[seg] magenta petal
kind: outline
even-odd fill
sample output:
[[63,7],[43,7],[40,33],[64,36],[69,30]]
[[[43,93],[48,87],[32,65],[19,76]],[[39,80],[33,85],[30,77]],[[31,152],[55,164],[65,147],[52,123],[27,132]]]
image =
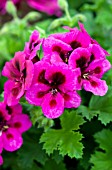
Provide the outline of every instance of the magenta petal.
[[64,100],[60,93],[57,93],[54,97],[51,93],[47,93],[49,94],[46,94],[43,102],[41,106],[42,106],[42,110],[44,114],[47,118],[53,119],[58,117],[63,113],[64,109]]
[[101,78],[104,73],[108,71],[111,67],[111,65],[109,61],[105,59],[98,59],[100,60],[95,60],[91,63],[90,63],[89,67],[84,71],[86,72],[90,72],[90,74],[99,78]]
[[27,101],[31,104],[33,104],[39,106],[40,106],[46,93],[48,93],[49,89],[49,86],[47,86],[43,84],[36,84],[32,86],[26,93],[25,97]]
[[25,56],[24,52],[23,52],[19,51],[21,52],[16,52],[14,58],[12,59],[12,63],[15,68],[20,72],[22,72],[23,69],[24,71],[25,65]]
[[[74,50],[70,56],[69,61],[68,62],[70,67],[73,69],[80,67],[84,67],[82,66],[86,67],[90,59],[90,55],[91,55],[88,49],[84,48],[76,48],[78,49]],[[80,64],[78,64],[78,61],[80,60],[80,62],[79,63],[82,63]]]
[[26,72],[25,85],[25,90],[27,90],[30,86],[31,85],[34,73],[34,66],[32,62],[33,61],[27,60],[26,61]]
[[89,80],[83,80],[83,86],[86,91],[90,91],[91,92],[95,95],[103,96],[107,93],[108,87],[105,81],[103,80],[101,80],[95,77],[91,76],[89,76]]
[[16,150],[20,148],[23,142],[23,140],[19,132],[16,130],[12,128],[10,128],[5,132],[3,132],[3,142],[4,146],[3,146],[5,150],[10,151],[11,152]]
[[75,77],[76,75],[74,71],[68,67],[69,66],[64,63],[61,62],[53,64],[48,68],[47,69],[45,74],[45,78],[49,81],[50,84],[54,78],[60,80],[61,80],[61,84],[58,85],[60,86],[58,86],[61,91],[66,92],[64,91],[69,90],[71,91],[76,88],[76,77]]
[[19,104],[17,104],[13,106],[8,106],[8,110],[7,108],[9,114],[12,116],[14,116],[22,113],[22,106]]
[[56,47],[57,49],[57,47],[61,49],[63,51],[71,51],[72,50],[71,46],[67,44],[62,41],[52,37],[49,37],[45,39],[42,46],[43,47],[44,55],[46,55],[53,52],[54,51],[54,47]]
[[0,156],[0,167],[3,163],[3,159],[1,155]]
[[41,81],[42,78],[44,78],[45,73],[46,69],[49,69],[47,68],[51,65],[47,62],[43,61],[40,61],[34,64],[34,73],[32,85],[35,84],[41,83],[42,85],[43,81],[44,80]]
[[64,99],[64,104],[65,108],[76,108],[80,106],[81,102],[81,97],[74,91],[72,92],[68,92],[63,95]]
[[2,136],[2,132],[0,130],[0,153],[2,153],[3,147],[3,143]]
[[22,133],[28,130],[32,125],[32,124],[28,116],[29,115],[22,114],[18,114],[20,115],[14,115],[16,116],[12,117],[11,121],[10,126],[11,127],[15,129],[20,133]]
[[4,101],[8,104],[6,105],[10,105],[9,106],[18,104],[20,98],[20,96],[21,98],[24,93],[24,88],[19,85],[21,84],[17,83],[16,83],[10,80],[8,80],[4,85]]
[[94,55],[94,59],[100,59],[105,58],[105,54],[103,49],[97,44],[90,44],[89,47],[90,48],[88,48],[92,55]]
[[56,14],[54,15],[60,16],[61,15],[61,11],[58,5],[58,1],[56,0],[51,0],[53,1],[49,0],[45,1],[47,0],[36,1],[38,0],[28,0],[28,2],[29,6],[30,6],[36,9],[37,10],[44,12],[50,15]]

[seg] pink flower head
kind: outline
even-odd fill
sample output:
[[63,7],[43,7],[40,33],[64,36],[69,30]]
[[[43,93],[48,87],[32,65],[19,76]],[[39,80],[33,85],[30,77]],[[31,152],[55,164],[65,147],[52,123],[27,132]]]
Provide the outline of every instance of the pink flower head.
[[8,105],[13,105],[17,104],[19,100],[24,94],[25,90],[27,90],[30,86],[32,82],[33,74],[33,65],[32,61],[28,60],[25,59],[25,56],[23,52],[17,52],[14,57],[11,61],[7,62],[6,63],[4,67],[2,72],[3,76],[6,76],[9,80],[5,83],[4,90],[5,90],[4,94],[5,102],[6,100]]
[[58,4],[58,0],[37,0],[39,1],[35,0],[27,0],[27,2],[29,5],[30,6],[33,8],[35,8],[37,10],[47,13],[49,15],[53,15],[53,14],[59,17],[59,15],[60,17],[62,13]]
[[78,70],[77,68],[76,72],[68,68],[68,65],[67,65],[63,63],[56,63],[52,65],[49,64],[49,63],[42,61],[40,61],[34,65],[34,77],[33,82],[31,87],[26,93],[26,99],[27,99],[29,103],[39,106],[41,106],[44,114],[47,117],[52,119],[55,118],[59,117],[63,112],[64,111],[64,107],[66,108],[70,108],[72,107],[77,108],[80,104],[81,100],[79,95],[77,94],[75,90],[77,85],[76,86],[77,82]]
[[[63,61],[63,62],[68,63],[69,58],[72,52],[76,49],[80,47],[84,47],[85,48],[89,47],[90,42],[91,44],[91,39],[89,35],[84,32],[83,32],[77,28],[73,28],[65,27],[70,30],[68,31],[70,32],[63,33],[59,33],[50,35],[49,37],[44,40],[43,45],[44,56],[44,60],[49,61],[52,63]],[[55,51],[55,55],[54,53]],[[59,55],[56,55],[57,54]]]
[[10,107],[5,104],[6,103],[0,102],[0,152],[3,148],[4,149],[8,151],[12,151],[11,152],[16,150],[20,148],[23,142],[22,136],[21,136],[23,132],[27,131],[31,126],[32,125],[30,119],[29,121],[29,117],[25,114],[21,113],[22,109],[21,105],[17,104],[19,105],[12,106]]
[[[100,49],[98,45],[94,45],[94,47],[93,49],[93,46],[91,50],[83,48],[79,48],[75,50],[74,50],[69,59],[69,66],[73,69],[80,68],[80,75],[78,78],[79,87],[80,86],[84,85],[83,86],[86,91],[90,91],[91,92],[95,95],[99,95],[101,96],[105,95],[108,89],[108,86],[107,86],[105,81],[103,80],[101,80],[101,78],[105,72],[109,70],[111,67],[111,65],[109,61],[104,58],[104,53],[99,53],[100,51]],[[95,47],[96,50],[94,50]]]
[[24,49],[25,57],[27,59],[32,60],[33,63],[37,62],[38,60],[39,62],[39,56],[38,58],[37,52],[40,48],[41,42],[42,44],[42,39],[40,39],[39,34],[40,33],[36,30],[34,30],[30,37],[30,38],[29,42],[27,42]]

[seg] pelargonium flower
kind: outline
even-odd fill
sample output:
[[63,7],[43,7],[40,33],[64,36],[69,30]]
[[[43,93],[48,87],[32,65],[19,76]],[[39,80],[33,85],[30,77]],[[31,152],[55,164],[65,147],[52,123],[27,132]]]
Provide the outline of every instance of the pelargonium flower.
[[87,49],[88,48],[78,48],[72,52],[72,53],[69,59],[69,66],[73,69],[80,68],[80,75],[78,78],[78,82],[79,86],[83,86],[86,91],[90,91],[91,92],[95,95],[99,95],[101,96],[105,95],[108,89],[108,86],[107,86],[105,81],[101,79],[104,73],[110,69],[111,67],[111,65],[109,61],[104,58],[104,53],[100,52],[100,49],[98,45],[94,44],[95,45],[91,45],[91,47]]
[[58,4],[58,0],[37,0],[39,1],[35,0],[27,0],[27,2],[29,5],[30,6],[35,9],[46,13],[50,15],[54,15],[53,14],[59,17],[59,16],[63,15],[62,14],[61,10]]
[[73,71],[67,67],[69,66],[63,63],[56,63],[52,65],[49,64],[49,63],[42,61],[37,62],[39,63],[34,64],[34,76],[33,80],[32,85],[28,91],[26,93],[26,98],[30,104],[32,104],[43,107],[42,108],[42,110],[45,116],[49,118],[56,118],[60,116],[63,112],[65,107],[66,108],[76,108],[80,105],[81,101],[81,99],[79,95],[77,94],[75,90],[77,89],[77,78],[79,69],[77,69],[74,71]]
[[5,92],[4,93],[5,102],[6,100],[8,105],[13,105],[17,104],[19,100],[24,94],[25,90],[27,90],[30,86],[32,82],[33,74],[33,65],[32,61],[28,60],[25,59],[25,54],[22,52],[17,52],[14,57],[11,61],[7,62],[6,63],[3,69],[2,74],[2,75],[7,77],[9,80],[5,83],[4,88]]
[[21,105],[17,104],[19,105],[11,106],[11,107],[6,105],[4,102],[0,102],[0,150],[4,149],[11,152],[16,150],[20,148],[23,142],[22,135],[22,133],[28,130],[31,126],[32,125],[30,119],[29,121],[29,117],[25,114],[22,113],[22,109]]
[[25,57],[27,59],[32,60],[33,63],[37,62],[38,60],[39,62],[39,56],[38,58],[37,52],[40,48],[41,42],[42,44],[42,39],[40,39],[40,36],[38,31],[36,30],[34,30],[30,37],[30,38],[29,42],[27,42],[24,49]]
[[[42,48],[43,46],[44,55],[44,59],[48,61],[48,60],[52,63],[58,61],[62,61],[66,63],[68,63],[69,58],[71,54],[76,48],[81,47],[87,48],[91,42],[91,39],[89,35],[87,35],[84,31],[84,33],[76,28],[72,29],[68,27],[67,27],[70,31],[71,32],[61,33],[53,34],[49,36],[49,37],[44,40],[43,44]],[[61,44],[64,44],[62,50]],[[58,56],[56,54],[57,52]],[[67,48],[68,47],[70,48]]]

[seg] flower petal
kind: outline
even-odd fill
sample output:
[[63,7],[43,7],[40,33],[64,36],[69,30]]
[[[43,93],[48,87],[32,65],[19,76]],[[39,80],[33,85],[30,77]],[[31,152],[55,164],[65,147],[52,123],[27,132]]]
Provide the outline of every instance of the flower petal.
[[20,148],[23,142],[23,140],[19,132],[16,130],[12,128],[10,128],[5,132],[3,132],[3,142],[4,146],[3,146],[5,150],[10,151],[11,152],[16,150]]
[[40,106],[46,93],[48,93],[49,89],[49,86],[47,86],[43,84],[36,84],[32,86],[26,93],[25,97],[27,101],[31,104],[33,104],[39,106]]
[[10,124],[10,127],[17,130],[19,133],[22,133],[28,130],[32,125],[32,124],[28,116],[29,115],[22,114],[18,114],[20,115],[14,115],[16,116],[12,117]]
[[95,77],[91,76],[89,76],[89,80],[83,80],[83,86],[86,91],[90,91],[91,92],[95,95],[103,96],[107,93],[108,87],[105,81],[103,80],[101,80]]
[[26,72],[25,85],[25,90],[27,90],[31,85],[34,73],[34,66],[32,62],[33,61],[27,60],[26,61]]
[[46,94],[43,102],[41,106],[42,106],[42,110],[44,114],[47,118],[53,119],[58,117],[63,113],[64,109],[64,100],[60,93],[55,93],[57,94],[53,96],[51,93],[47,93],[49,94]]
[[72,92],[68,92],[63,95],[64,99],[64,104],[65,108],[76,108],[80,106],[81,102],[81,97],[74,91]]
[[8,80],[4,85],[4,100],[7,104],[9,106],[18,104],[18,103],[20,99],[24,93],[24,87],[23,86],[21,87],[19,83],[16,83],[10,80]]
[[89,67],[85,70],[85,72],[89,72],[90,74],[91,75],[92,75],[98,78],[101,78],[104,73],[108,71],[111,67],[111,65],[109,61],[105,59],[98,59],[100,60],[95,60],[91,63],[90,63]]
[[69,61],[68,60],[69,66],[73,69],[74,69],[79,67],[82,71],[83,68],[87,66],[90,59],[90,55],[91,55],[89,51],[87,50],[89,49],[81,48],[76,48],[78,49],[74,50],[70,56]]

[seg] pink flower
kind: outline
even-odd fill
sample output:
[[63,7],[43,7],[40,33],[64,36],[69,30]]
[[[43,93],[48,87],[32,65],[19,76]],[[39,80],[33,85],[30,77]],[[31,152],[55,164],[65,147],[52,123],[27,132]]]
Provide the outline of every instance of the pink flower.
[[29,5],[30,6],[35,9],[46,13],[50,15],[54,15],[58,16],[58,17],[62,15],[62,13],[58,4],[58,0],[37,0],[39,1],[35,0],[27,0],[27,2]]
[[44,56],[44,60],[48,61],[52,63],[63,61],[63,62],[68,63],[69,58],[72,52],[76,49],[80,47],[84,47],[85,48],[89,47],[90,42],[91,44],[91,39],[89,35],[82,31],[77,29],[78,28],[73,28],[65,27],[65,28],[69,29],[69,32],[63,33],[59,33],[50,35],[49,37],[44,40],[43,45]]
[[109,61],[105,59],[104,53],[98,45],[94,44],[95,45],[91,45],[88,49],[82,48],[78,48],[75,50],[74,50],[69,59],[69,63],[68,61],[69,66],[73,69],[80,68],[80,75],[78,78],[78,80],[79,86],[83,86],[86,91],[90,91],[91,92],[95,95],[99,95],[101,96],[105,95],[108,89],[108,86],[107,86],[105,81],[101,79],[104,73],[110,69],[111,67],[111,65]]
[[20,148],[23,142],[22,136],[21,136],[23,132],[27,131],[31,126],[32,125],[27,115],[26,115],[22,113],[22,109],[21,105],[17,104],[19,105],[12,106],[10,107],[5,104],[6,103],[1,102],[0,105],[0,150],[4,149],[8,151],[14,151]]
[[38,60],[39,62],[39,56],[38,58],[37,52],[40,48],[41,42],[42,44],[42,39],[40,39],[39,34],[40,33],[36,30],[34,30],[30,37],[30,38],[29,42],[27,42],[24,49],[25,57],[27,59],[32,60],[33,63],[37,62]]
[[59,117],[63,112],[64,110],[64,106],[65,108],[69,108],[73,107],[76,108],[80,105],[81,101],[81,100],[80,96],[76,93],[77,83],[77,77],[79,73],[79,70],[77,69],[74,71],[73,71],[67,67],[69,66],[63,63],[58,63],[51,65],[49,63],[42,61],[40,61],[34,65],[34,75],[33,82],[31,87],[26,93],[26,98],[30,104],[32,104],[43,107],[42,108],[42,110],[45,116],[52,119],[55,118]]
[[17,104],[19,100],[24,94],[25,90],[27,90],[30,86],[32,82],[33,74],[33,65],[32,61],[28,60],[25,59],[25,56],[23,52],[17,52],[14,57],[11,61],[7,62],[6,63],[3,69],[2,74],[8,78],[9,80],[5,83],[4,88],[5,92],[4,93],[5,102],[6,100],[8,105],[13,105]]

